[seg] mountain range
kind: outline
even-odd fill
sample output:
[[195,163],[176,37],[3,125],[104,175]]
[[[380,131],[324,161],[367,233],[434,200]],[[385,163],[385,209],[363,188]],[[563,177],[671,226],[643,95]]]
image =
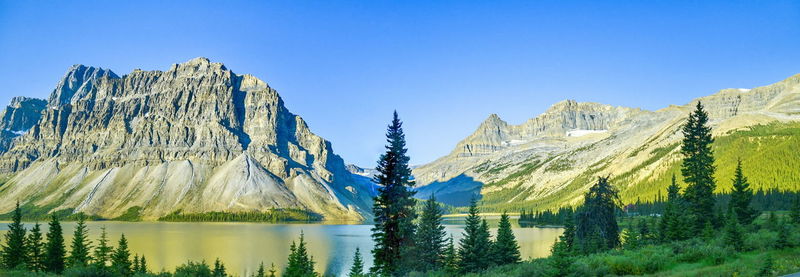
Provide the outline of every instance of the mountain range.
[[414,169],[419,198],[426,198],[433,194],[441,201],[452,205],[463,206],[473,196],[480,196],[484,209],[497,210],[523,208],[546,209],[578,204],[597,176],[610,176],[612,184],[619,188],[623,202],[652,200],[666,194],[665,190],[673,174],[680,180],[680,155],[681,128],[690,113],[701,101],[710,116],[715,142],[717,192],[728,191],[736,160],[741,159],[755,189],[779,188],[797,190],[800,181],[800,73],[775,84],[751,89],[724,89],[712,95],[695,99],[684,105],[674,105],[654,111],[567,100],[555,104],[542,114],[517,125],[510,124],[493,114],[480,124],[475,132],[457,144],[450,154]]
[[[274,209],[301,209],[330,219],[359,220],[370,219],[372,199],[378,188],[371,180],[377,171],[346,164],[333,150],[331,143],[311,132],[303,118],[288,111],[278,93],[265,82],[251,75],[240,75],[205,58],[196,58],[163,71],[136,70],[122,77],[107,69],[81,65],[71,66],[47,99],[15,97],[0,115],[0,200],[0,212],[10,212],[16,201],[46,211],[80,212],[112,219],[133,209],[146,221],[174,213],[266,211]],[[741,159],[755,189],[800,189],[800,74],[771,85],[750,89],[726,89],[680,106],[674,105],[656,111],[566,100],[555,104],[545,112],[518,125],[510,124],[494,113],[479,125],[475,132],[457,144],[449,154],[430,163],[413,168],[418,199],[435,195],[440,202],[461,207],[477,196],[485,210],[544,209],[578,204],[583,194],[598,176],[610,176],[625,202],[657,199],[663,192],[673,174],[680,176],[680,154],[681,126],[697,102],[702,102],[710,117],[715,139],[717,192],[728,190],[735,162]]]
[[332,219],[360,220],[368,217],[371,206],[370,188],[355,180],[329,142],[311,132],[304,120],[288,111],[278,93],[253,75],[237,75],[220,63],[213,63],[205,58],[196,58],[184,63],[172,65],[167,71],[145,71],[137,70],[121,77],[109,70],[81,65],[71,67],[46,100],[15,98],[3,113],[0,166],[4,181],[0,191],[0,211],[12,210],[15,200],[51,211],[68,210],[110,218],[118,216],[135,207],[144,219],[153,219],[175,212],[240,211],[262,211],[278,208],[302,209]]

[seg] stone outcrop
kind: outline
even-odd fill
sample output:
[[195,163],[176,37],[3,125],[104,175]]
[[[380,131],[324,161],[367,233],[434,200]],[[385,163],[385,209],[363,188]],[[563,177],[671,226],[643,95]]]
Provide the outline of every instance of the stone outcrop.
[[[135,71],[121,77],[108,70],[78,65],[72,67],[53,91],[39,120],[6,151],[0,157],[0,171],[11,176],[11,180],[0,188],[0,197],[32,202],[38,206],[53,206],[57,209],[73,208],[79,211],[109,217],[117,215],[134,206],[141,206],[145,215],[153,218],[178,210],[197,212],[211,211],[260,210],[272,208],[292,208],[305,209],[333,218],[360,219],[369,214],[370,196],[347,170],[341,158],[333,153],[330,143],[312,133],[302,118],[289,112],[276,91],[254,76],[236,74],[220,63],[214,63],[205,58],[198,58],[174,65],[165,71]],[[0,210],[8,210],[11,204],[3,203]]]
[[32,126],[36,124],[41,117],[41,114],[46,105],[46,101],[40,99],[24,97],[13,97],[9,105],[0,113],[0,151],[6,151],[10,146],[13,140],[17,137],[27,132]]

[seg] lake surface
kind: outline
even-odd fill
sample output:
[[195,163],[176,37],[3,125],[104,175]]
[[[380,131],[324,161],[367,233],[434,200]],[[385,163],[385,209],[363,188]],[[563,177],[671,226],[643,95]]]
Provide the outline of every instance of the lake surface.
[[[374,245],[371,238],[371,225],[337,224],[325,223],[289,224],[239,223],[190,223],[97,221],[99,222],[87,222],[93,244],[99,236],[101,227],[106,226],[110,242],[115,246],[121,234],[125,234],[132,253],[146,256],[149,269],[153,271],[165,270],[170,271],[189,260],[199,261],[204,260],[211,264],[218,256],[230,273],[239,276],[248,276],[258,268],[259,263],[263,262],[267,268],[273,262],[280,273],[286,263],[291,241],[298,239],[301,231],[305,234],[310,253],[315,259],[317,272],[338,276],[346,274],[350,266],[356,247],[360,248],[365,261],[365,267],[369,268],[372,264],[371,250]],[[521,228],[514,223],[513,229],[518,241],[523,259],[549,256],[550,247],[562,232],[561,228]],[[445,224],[447,232],[452,234],[457,243],[462,236],[463,228],[463,221],[459,219],[446,219]],[[62,222],[66,242],[68,249],[75,226],[75,222]],[[7,221],[0,224],[0,236],[7,231]],[[497,226],[496,220],[489,220],[491,228]],[[26,229],[30,229],[34,225],[26,223]],[[43,232],[47,229],[47,225],[42,223]],[[496,228],[492,228],[492,235],[496,233]]]

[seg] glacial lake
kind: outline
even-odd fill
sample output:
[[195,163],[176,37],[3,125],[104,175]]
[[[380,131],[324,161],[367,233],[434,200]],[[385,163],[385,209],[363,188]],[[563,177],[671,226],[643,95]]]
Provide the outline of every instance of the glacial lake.
[[[315,258],[317,271],[329,275],[340,276],[345,274],[349,268],[356,248],[360,248],[365,261],[365,267],[369,268],[372,264],[371,250],[374,246],[371,236],[371,225],[358,224],[306,223],[273,224],[263,223],[190,223],[97,221],[87,223],[90,230],[90,238],[95,246],[101,227],[105,226],[112,245],[116,246],[121,234],[124,233],[129,242],[130,252],[146,256],[149,270],[154,271],[166,270],[171,271],[188,260],[199,261],[204,260],[211,265],[217,257],[224,263],[229,274],[245,277],[253,273],[263,261],[267,270],[272,262],[281,273],[286,263],[291,241],[298,239],[301,231],[305,234],[305,239],[308,244],[310,254]],[[512,220],[513,229],[518,241],[523,259],[549,256],[551,246],[562,232],[562,228],[521,228]],[[463,227],[463,219],[445,219],[446,232],[453,235],[456,242],[462,237]],[[75,226],[75,222],[62,222],[67,249]],[[494,237],[498,220],[490,218],[489,222]],[[0,236],[8,230],[7,222],[1,222],[0,227]],[[25,223],[26,230],[32,228],[32,223]],[[47,228],[46,223],[42,223],[43,233]]]

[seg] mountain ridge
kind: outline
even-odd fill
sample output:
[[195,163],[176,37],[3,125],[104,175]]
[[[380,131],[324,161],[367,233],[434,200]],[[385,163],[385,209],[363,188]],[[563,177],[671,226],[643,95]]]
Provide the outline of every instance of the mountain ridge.
[[671,105],[655,111],[568,100],[558,102],[541,114],[518,125],[510,125],[494,114],[481,123],[475,132],[457,144],[451,153],[414,170],[420,199],[434,194],[448,204],[463,203],[463,198],[478,194],[483,196],[484,207],[520,207],[553,208],[565,205],[575,205],[596,176],[611,175],[627,197],[634,197],[627,191],[639,191],[642,199],[653,199],[659,189],[653,188],[643,192],[635,187],[659,178],[668,171],[674,172],[674,163],[679,159],[676,146],[680,138],[680,125],[698,101],[702,101],[710,115],[715,135],[722,137],[744,128],[772,122],[794,122],[800,119],[800,73],[771,85],[750,89],[724,89],[710,95],[697,98],[684,105]]
[[[171,66],[167,71],[134,71],[121,77],[109,70],[81,65],[72,66],[53,90],[39,120],[25,134],[13,139],[13,145],[0,156],[0,169],[10,178],[0,189],[0,196],[28,201],[37,206],[49,206],[112,218],[133,207],[142,207],[143,217],[153,219],[178,210],[187,212],[264,210],[274,208],[292,208],[309,210],[332,219],[362,219],[369,216],[370,195],[365,187],[353,179],[339,156],[334,154],[330,143],[312,133],[303,119],[287,110],[280,96],[266,83],[251,75],[238,75],[224,66],[202,57]],[[11,204],[5,203],[0,210],[10,210]]]

